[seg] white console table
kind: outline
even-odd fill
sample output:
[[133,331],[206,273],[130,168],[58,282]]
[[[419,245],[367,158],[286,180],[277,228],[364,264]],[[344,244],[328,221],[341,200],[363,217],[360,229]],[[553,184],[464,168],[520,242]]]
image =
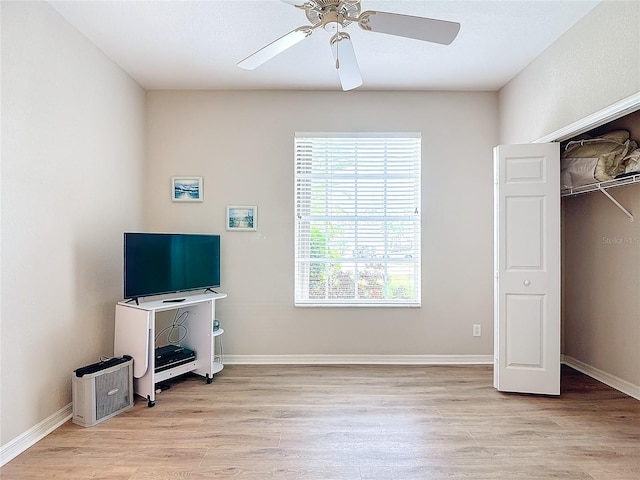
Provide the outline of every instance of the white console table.
[[[116,305],[114,347],[114,356],[130,355],[133,359],[134,393],[147,399],[149,408],[155,405],[156,383],[191,371],[206,378],[207,383],[211,383],[215,374],[223,369],[222,359],[216,351],[215,338],[223,333],[222,328],[214,331],[215,309],[215,302],[226,297],[225,293],[212,293],[180,297],[183,301],[178,302],[167,299],[136,303],[120,302]],[[179,328],[184,330],[180,336],[180,346],[196,351],[196,360],[159,372],[155,372],[155,348],[167,343],[156,345],[156,327],[157,313],[173,310],[176,319],[182,314],[186,314],[186,318]]]

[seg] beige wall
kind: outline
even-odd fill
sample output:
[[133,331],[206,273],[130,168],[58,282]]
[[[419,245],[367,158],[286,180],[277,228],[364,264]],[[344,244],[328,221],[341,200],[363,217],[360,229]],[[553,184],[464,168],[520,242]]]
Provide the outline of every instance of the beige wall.
[[[455,355],[492,354],[492,148],[497,142],[497,97],[496,93],[322,92],[150,92],[147,96],[147,189],[145,219],[148,231],[222,233],[222,289],[229,297],[218,303],[218,316],[225,329],[225,355]],[[293,141],[295,131],[418,131],[423,137],[423,283],[421,308],[294,308],[293,272],[294,236]],[[170,178],[176,175],[202,175],[204,179],[204,202],[200,204],[171,203]],[[231,204],[258,205],[258,233],[224,231],[225,206]],[[471,336],[474,322],[482,325],[483,336],[479,338]]]
[[635,221],[631,222],[612,202],[599,192],[563,199],[564,217],[565,265],[564,312],[565,354],[598,369],[640,386],[640,184],[613,189],[609,192],[628,210],[635,213]]
[[[601,194],[597,192],[563,200],[564,303],[563,307],[564,353],[591,367],[640,387],[640,298],[638,294],[640,259],[639,254],[640,222],[630,223],[625,215]],[[605,1],[548,49],[499,92],[500,143],[532,142],[640,91],[640,2]],[[617,189],[610,192],[638,217],[640,210],[638,185]]]
[[144,91],[44,2],[1,2],[2,37],[2,166],[1,189],[2,212],[1,373],[1,443],[5,444],[71,403],[71,374],[74,369],[97,360],[100,355],[112,355],[114,303],[122,296],[122,231],[142,225],[144,133]]

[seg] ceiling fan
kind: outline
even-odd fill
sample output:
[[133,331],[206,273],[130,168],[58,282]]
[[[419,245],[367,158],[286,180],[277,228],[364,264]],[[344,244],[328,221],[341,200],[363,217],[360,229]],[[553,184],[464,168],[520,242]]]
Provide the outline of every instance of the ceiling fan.
[[253,70],[311,35],[315,30],[321,27],[328,32],[334,33],[330,39],[330,44],[342,87],[345,91],[357,88],[363,83],[350,36],[341,30],[353,23],[358,24],[362,30],[399,36],[446,45],[450,44],[456,37],[460,28],[460,23],[429,18],[375,11],[361,11],[360,0],[281,0],[304,11],[310,24],[299,27],[265,46],[238,63],[239,67],[248,70]]

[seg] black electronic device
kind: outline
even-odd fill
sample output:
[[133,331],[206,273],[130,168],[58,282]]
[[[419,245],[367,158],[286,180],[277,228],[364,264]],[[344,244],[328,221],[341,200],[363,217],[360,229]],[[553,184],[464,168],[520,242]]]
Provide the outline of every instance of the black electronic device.
[[183,353],[185,348],[177,345],[170,344],[162,347],[155,348],[155,352],[156,360],[159,360],[174,356],[178,354]]
[[220,235],[210,234],[144,233],[124,232],[124,299],[135,299],[141,297],[203,289],[209,289],[220,286]]
[[178,366],[194,361],[196,358],[196,353],[192,350],[176,345],[167,345],[162,347],[156,348],[155,353],[155,372],[157,373]]
[[76,377],[82,377],[85,375],[92,374],[130,361],[133,357],[126,355],[119,357],[111,358],[94,363],[74,370]]

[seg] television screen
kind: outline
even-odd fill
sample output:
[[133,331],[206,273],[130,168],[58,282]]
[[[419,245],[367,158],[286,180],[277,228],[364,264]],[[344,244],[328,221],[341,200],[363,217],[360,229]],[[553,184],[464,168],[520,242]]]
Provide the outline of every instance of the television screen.
[[216,287],[220,287],[220,235],[203,234],[134,233],[126,232],[124,236],[124,298],[131,299],[140,297]]

